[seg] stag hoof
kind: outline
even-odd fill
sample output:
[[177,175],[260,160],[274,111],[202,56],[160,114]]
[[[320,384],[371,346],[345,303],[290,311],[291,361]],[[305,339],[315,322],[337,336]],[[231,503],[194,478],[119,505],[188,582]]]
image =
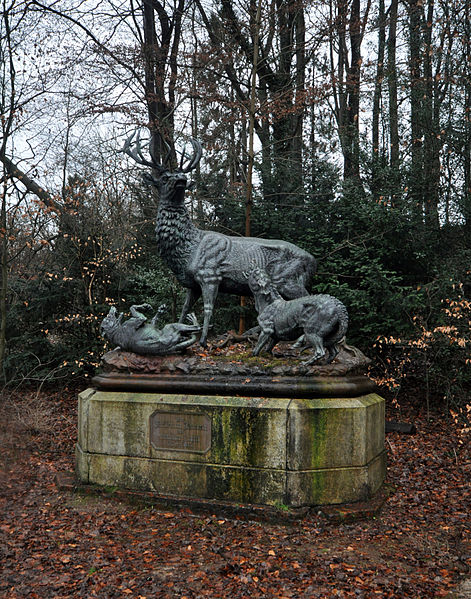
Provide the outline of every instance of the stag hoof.
[[316,353],[309,359],[303,362],[301,362],[301,365],[305,366],[309,366],[319,362],[324,358],[324,354],[320,354]]

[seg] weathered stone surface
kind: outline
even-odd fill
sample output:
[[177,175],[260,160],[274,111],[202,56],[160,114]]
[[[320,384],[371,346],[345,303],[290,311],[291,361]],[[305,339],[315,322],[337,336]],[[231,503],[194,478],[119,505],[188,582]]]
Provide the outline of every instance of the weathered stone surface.
[[357,398],[333,398],[306,400],[300,399],[291,400],[289,408],[290,416],[288,434],[288,469],[295,470],[319,469],[337,467],[363,466],[368,463],[381,452],[384,446],[384,403],[376,393]]
[[[184,459],[189,461],[208,462],[229,465],[252,466],[263,468],[284,468],[286,461],[286,445],[285,434],[287,413],[286,408],[287,403],[285,399],[241,398],[233,397],[142,394],[98,391],[90,395],[85,391],[80,397],[80,420],[87,418],[87,437],[87,451],[98,454],[157,458],[162,459]],[[211,448],[204,456],[196,452],[156,449],[150,444],[150,418],[156,410],[175,413],[207,414],[211,420],[212,426]]]
[[[283,503],[292,506],[338,503],[363,499],[379,488],[385,476],[384,427],[384,400],[374,394],[356,398],[302,400],[298,399],[231,397],[112,392],[88,390],[79,395],[79,439],[76,456],[78,478],[83,482],[185,496],[267,504]],[[172,450],[153,446],[150,437],[152,419],[158,412],[173,414],[182,427],[207,417],[211,424],[210,444],[206,452],[180,448],[181,430]],[[187,415],[200,415],[193,419]]]
[[[239,502],[271,505],[284,502],[285,472],[281,470],[240,468],[211,464],[158,460],[151,460],[121,456],[108,456],[100,454],[89,454],[77,459],[78,463],[86,463],[78,472],[88,474],[88,480],[80,476],[81,482],[92,482],[99,485],[140,490],[150,490],[162,494],[207,499],[214,498]],[[77,454],[81,453],[78,447]]]
[[107,352],[102,358],[102,368],[104,372],[117,372],[139,374],[159,374],[179,371],[188,374],[207,374],[211,376],[222,374],[257,376],[312,376],[335,377],[350,375],[364,371],[370,361],[361,351],[345,344],[339,346],[339,353],[333,363],[325,365],[321,364],[303,365],[303,361],[307,358],[309,354],[301,354],[290,346],[280,344],[280,351],[274,356],[270,355],[252,356],[252,347],[239,343],[240,351],[227,356],[223,354],[218,354],[216,348],[209,354],[203,353],[197,348],[189,348],[185,356],[178,355],[162,356],[145,356],[119,350]]
[[367,499],[380,488],[386,474],[386,455],[384,451],[371,462],[363,466],[344,468],[313,469],[304,471],[288,472],[287,477],[287,505],[322,505],[346,503],[365,500]]

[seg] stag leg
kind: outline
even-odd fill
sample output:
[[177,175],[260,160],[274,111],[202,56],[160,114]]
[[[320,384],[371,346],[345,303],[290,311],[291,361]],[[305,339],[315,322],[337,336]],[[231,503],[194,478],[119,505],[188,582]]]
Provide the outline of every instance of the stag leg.
[[292,346],[292,348],[297,348],[295,349],[302,348],[305,342],[305,338],[304,334],[298,338]]
[[255,356],[259,355],[265,346],[265,345],[270,344],[272,348],[274,345],[270,332],[264,332],[262,331],[259,337],[256,345],[252,353]]
[[219,281],[207,283],[202,284],[202,293],[204,305],[204,316],[203,331],[200,340],[200,345],[206,348],[207,342],[207,337],[213,312],[214,305],[218,294]]
[[192,307],[201,295],[201,291],[198,287],[198,289],[189,288],[187,291],[184,303],[179,321],[179,323],[183,323],[189,312]]
[[272,351],[275,346],[277,343],[277,341],[272,337],[270,337],[269,341],[265,348],[265,351],[268,353],[273,353]]

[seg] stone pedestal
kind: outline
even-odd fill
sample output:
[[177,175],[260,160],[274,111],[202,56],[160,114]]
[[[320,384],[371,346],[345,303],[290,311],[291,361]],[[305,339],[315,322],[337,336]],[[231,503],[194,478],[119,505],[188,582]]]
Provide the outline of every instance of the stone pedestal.
[[272,398],[182,394],[155,392],[87,389],[79,396],[79,436],[76,452],[76,473],[81,482],[139,490],[154,491],[161,494],[259,504],[297,506],[344,503],[366,499],[382,485],[386,469],[384,442],[384,400],[375,393],[365,393],[354,397]]

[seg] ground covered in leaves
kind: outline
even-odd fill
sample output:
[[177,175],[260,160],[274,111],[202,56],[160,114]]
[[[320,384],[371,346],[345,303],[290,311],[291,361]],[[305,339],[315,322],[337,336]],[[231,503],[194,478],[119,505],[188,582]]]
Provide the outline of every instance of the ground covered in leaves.
[[[462,580],[471,578],[471,462],[470,447],[459,426],[436,412],[430,419],[411,403],[399,418],[416,422],[417,435],[387,434],[389,467],[388,482],[396,488],[378,518],[349,524],[334,524],[314,510],[304,519],[288,525],[225,519],[219,515],[140,508],[111,499],[79,496],[56,489],[55,473],[73,470],[73,454],[76,435],[76,393],[70,389],[59,392],[4,392],[0,406],[0,597],[41,599],[70,597],[97,598],[254,598],[354,597],[421,598],[449,596]],[[396,411],[388,416],[398,419]]]

